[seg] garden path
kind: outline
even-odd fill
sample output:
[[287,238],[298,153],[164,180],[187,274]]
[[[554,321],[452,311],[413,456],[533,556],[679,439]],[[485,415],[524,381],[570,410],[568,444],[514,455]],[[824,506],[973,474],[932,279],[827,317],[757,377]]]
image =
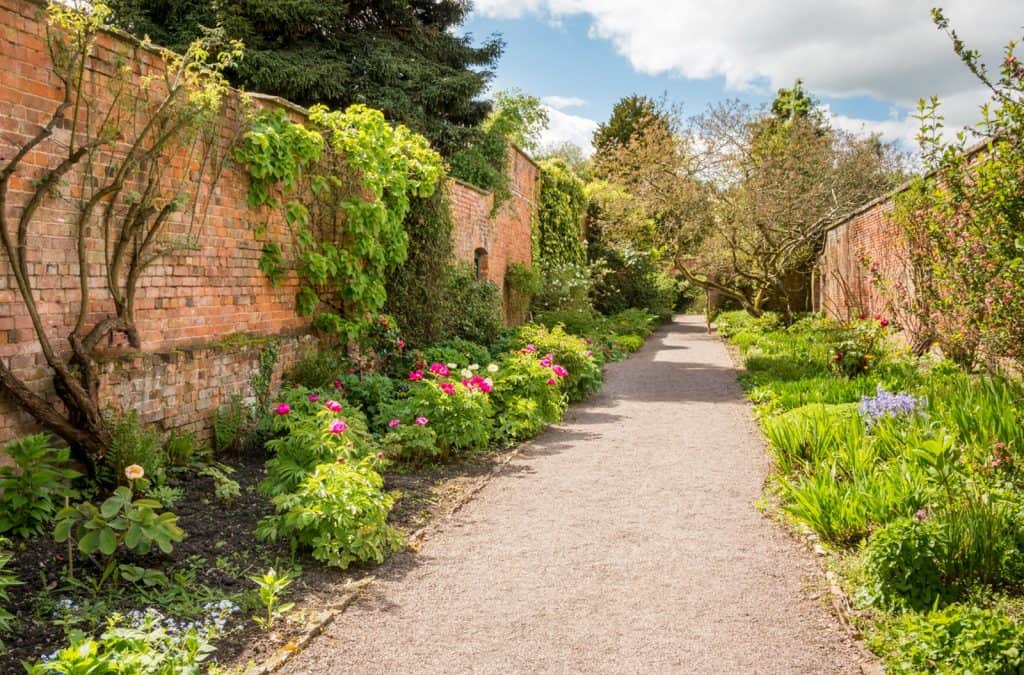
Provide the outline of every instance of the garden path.
[[599,395],[568,410],[565,421],[534,440],[467,505],[426,540],[420,551],[387,567],[372,588],[284,668],[288,673],[619,672],[779,673],[857,673],[870,660],[826,608],[820,593],[824,583],[813,555],[755,508],[769,466],[759,435],[737,383],[735,369],[721,340],[706,334],[700,317],[682,317],[653,334],[643,349],[627,361],[607,366],[607,383]]

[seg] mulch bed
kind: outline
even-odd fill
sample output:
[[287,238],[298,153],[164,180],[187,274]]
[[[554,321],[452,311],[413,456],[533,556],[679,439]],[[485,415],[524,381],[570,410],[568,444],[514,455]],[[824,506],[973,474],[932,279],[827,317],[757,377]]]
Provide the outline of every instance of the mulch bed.
[[[213,479],[191,473],[172,480],[171,484],[184,490],[186,495],[173,507],[187,536],[168,556],[154,555],[131,563],[163,571],[168,577],[187,569],[196,574],[195,582],[228,594],[256,588],[246,577],[261,573],[273,565],[293,561],[302,566],[302,574],[289,588],[289,599],[297,603],[292,617],[308,616],[333,604],[345,584],[374,573],[375,565],[354,565],[345,571],[324,567],[301,552],[293,556],[287,541],[270,544],[257,540],[253,534],[259,520],[273,512],[272,504],[255,489],[264,474],[265,454],[249,453],[227,462],[236,472],[230,476],[240,484],[241,495],[228,503],[215,497]],[[66,645],[65,628],[50,621],[53,615],[45,609],[55,598],[66,597],[61,579],[67,568],[67,547],[46,534],[28,541],[13,541],[14,556],[7,569],[22,583],[10,589],[9,609],[16,617],[15,629],[5,640],[7,651],[0,656],[0,673],[22,672],[21,661],[33,661]],[[450,510],[467,488],[491,471],[498,455],[486,454],[467,458],[456,464],[385,474],[386,489],[400,494],[389,521],[405,532],[414,532]],[[257,664],[285,644],[302,628],[296,622],[282,621],[271,633],[264,632],[246,614],[236,614],[229,625],[229,636],[221,641],[215,656],[218,663]],[[104,595],[112,601],[109,611],[125,611],[141,608],[131,603],[130,593]],[[79,556],[75,562],[76,577],[98,576],[98,566]]]

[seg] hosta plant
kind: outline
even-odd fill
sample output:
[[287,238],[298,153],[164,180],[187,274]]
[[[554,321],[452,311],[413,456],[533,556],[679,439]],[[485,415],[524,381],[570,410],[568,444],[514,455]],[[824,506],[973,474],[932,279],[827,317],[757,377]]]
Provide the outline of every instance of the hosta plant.
[[10,442],[3,450],[13,461],[15,466],[0,466],[0,533],[12,533],[25,538],[47,529],[65,496],[75,496],[75,491],[70,488],[70,481],[81,474],[67,467],[69,450],[52,448],[50,438],[45,434],[36,434]]

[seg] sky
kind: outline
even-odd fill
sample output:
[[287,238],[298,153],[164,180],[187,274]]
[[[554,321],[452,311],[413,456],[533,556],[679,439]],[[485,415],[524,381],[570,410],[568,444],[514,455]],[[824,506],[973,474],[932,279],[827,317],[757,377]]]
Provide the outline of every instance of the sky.
[[[950,39],[932,24],[930,10],[937,0],[474,0],[474,9],[463,28],[478,41],[496,32],[507,42],[493,82],[493,90],[517,88],[541,98],[549,113],[549,126],[542,139],[542,148],[570,141],[591,152],[590,139],[597,123],[608,119],[615,101],[634,92],[682,105],[685,115],[700,114],[710,103],[733,98],[757,105],[769,104],[778,88],[791,86],[798,77],[829,112],[833,126],[855,132],[875,132],[911,151],[915,146],[917,100],[939,95],[947,126],[955,129],[978,122],[980,105],[988,99],[985,87],[967,70],[952,51]],[[1024,0],[946,0],[942,6],[952,26],[969,47],[980,50],[995,71],[1008,41],[1024,36]]]

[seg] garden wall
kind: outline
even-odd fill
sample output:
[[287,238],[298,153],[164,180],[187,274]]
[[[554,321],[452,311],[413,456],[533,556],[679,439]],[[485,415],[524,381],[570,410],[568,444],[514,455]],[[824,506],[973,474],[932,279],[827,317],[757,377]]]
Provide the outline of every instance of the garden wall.
[[[254,215],[246,205],[247,173],[229,164],[214,190],[194,248],[171,253],[151,267],[140,284],[135,316],[144,353],[132,353],[122,341],[108,344],[102,368],[102,396],[113,408],[138,408],[144,420],[165,429],[185,428],[206,433],[212,412],[233,395],[247,393],[261,350],[269,340],[279,341],[278,375],[311,341],[307,322],[294,313],[296,282],[293,277],[274,287],[257,265],[265,241],[286,241],[283,222]],[[0,0],[0,160],[7,158],[47,121],[63,93],[51,69],[43,4],[30,0]],[[475,207],[494,197],[457,183],[452,186],[456,249],[461,259],[472,260],[476,247],[488,250],[487,276],[500,284],[508,260],[530,260],[530,218],[536,190],[536,167],[522,152],[511,152],[513,197],[492,220]],[[57,349],[63,349],[78,302],[78,262],[71,207],[52,199],[34,220],[29,270],[42,316]],[[45,363],[7,262],[0,259],[0,357],[36,391],[47,395],[49,383]],[[116,59],[125,58],[140,72],[159,73],[163,66],[158,54],[119,34],[100,35],[97,53],[87,66],[101,82],[113,72]],[[34,422],[5,398],[0,398],[0,441],[34,430]],[[87,255],[89,287],[102,304],[105,292],[102,239],[90,236]],[[39,146],[25,162],[37,171],[55,164],[69,131],[58,128],[53,137]],[[169,169],[181,185],[194,184],[199,173],[192,157],[173,160]],[[168,236],[181,235],[197,224],[189,209],[167,225]],[[31,186],[22,180],[21,192],[11,191],[6,215],[17,216]],[[302,109],[270,97],[258,97],[257,105],[285,105],[293,116],[302,114]],[[238,105],[228,105],[228,127],[238,128],[240,118]],[[257,220],[268,227],[262,238],[255,235]]]
[[[455,179],[449,183],[449,195],[454,223],[453,234],[454,251],[457,261],[478,265],[479,278],[492,280],[501,290],[505,299],[504,277],[508,265],[517,262],[527,264],[532,263],[532,222],[539,194],[540,168],[526,153],[517,147],[509,146],[508,171],[510,196],[494,214],[494,194]],[[506,320],[512,323],[522,322],[523,318],[506,314]],[[511,305],[505,301],[506,309]]]
[[882,295],[872,281],[874,273],[883,273],[886,279],[901,279],[906,277],[906,251],[899,227],[889,219],[898,191],[868,203],[829,230],[825,236],[824,247],[818,258],[814,309],[836,319],[845,320],[865,314],[871,316],[884,313],[886,304]]

